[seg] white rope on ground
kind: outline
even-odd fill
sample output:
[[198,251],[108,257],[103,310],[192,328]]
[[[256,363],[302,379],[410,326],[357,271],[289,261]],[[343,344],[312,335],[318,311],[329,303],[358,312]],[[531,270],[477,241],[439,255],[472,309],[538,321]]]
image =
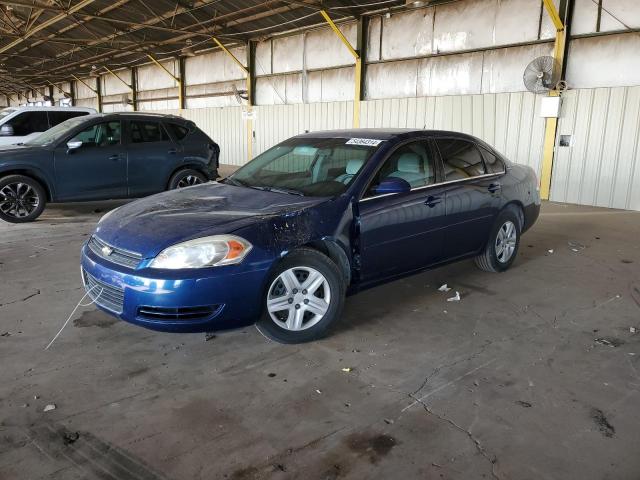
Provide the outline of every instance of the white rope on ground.
[[49,349],[62,332],[79,307],[84,307],[89,306],[96,302],[102,293],[103,291],[103,287],[95,298],[90,303],[86,304],[82,303],[85,298],[96,288],[100,285],[95,285],[89,289],[80,300],[57,333],[45,348],[45,351]]

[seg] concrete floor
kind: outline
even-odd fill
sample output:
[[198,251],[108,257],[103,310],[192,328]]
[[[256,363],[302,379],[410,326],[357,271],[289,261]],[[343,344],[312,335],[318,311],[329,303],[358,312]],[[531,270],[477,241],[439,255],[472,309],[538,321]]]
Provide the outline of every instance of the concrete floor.
[[[115,203],[50,207],[37,223],[23,226],[0,224],[0,361],[0,479],[141,479],[364,478],[637,479],[640,475],[640,410],[638,406],[640,383],[640,335],[629,332],[632,326],[640,328],[640,213],[546,204],[538,224],[524,236],[521,251],[513,268],[505,274],[482,273],[470,260],[367,291],[348,299],[343,321],[330,337],[312,344],[285,346],[268,342],[253,328],[222,334],[206,342],[204,336],[155,333],[120,322],[90,307],[80,308],[50,351],[43,350],[82,296],[78,263],[79,248],[103,211]],[[437,288],[445,282],[462,294],[460,303],[449,303]],[[55,404],[55,410],[42,412],[47,404]]]

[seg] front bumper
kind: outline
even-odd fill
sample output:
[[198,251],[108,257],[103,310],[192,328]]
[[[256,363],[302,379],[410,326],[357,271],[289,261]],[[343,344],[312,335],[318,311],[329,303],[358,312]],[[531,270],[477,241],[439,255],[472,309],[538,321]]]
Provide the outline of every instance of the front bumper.
[[237,328],[254,323],[260,314],[263,289],[270,266],[266,263],[178,271],[156,270],[147,268],[133,269],[110,263],[94,254],[86,245],[82,248],[81,270],[83,283],[90,296],[100,309],[123,320],[149,329],[171,332],[204,332]]

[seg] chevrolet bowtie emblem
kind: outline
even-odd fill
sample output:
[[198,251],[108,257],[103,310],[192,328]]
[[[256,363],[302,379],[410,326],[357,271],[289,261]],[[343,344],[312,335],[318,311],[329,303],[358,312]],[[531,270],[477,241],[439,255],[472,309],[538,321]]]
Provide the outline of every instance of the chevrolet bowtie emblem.
[[109,256],[113,253],[113,249],[108,246],[103,246],[101,249],[102,254],[105,256]]

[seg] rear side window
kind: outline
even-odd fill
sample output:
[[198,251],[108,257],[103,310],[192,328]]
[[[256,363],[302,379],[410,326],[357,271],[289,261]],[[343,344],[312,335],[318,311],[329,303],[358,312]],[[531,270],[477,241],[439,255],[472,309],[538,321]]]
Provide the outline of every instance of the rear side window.
[[485,174],[486,172],[482,156],[478,148],[472,143],[465,140],[453,139],[437,139],[436,142],[442,158],[445,176],[446,181],[458,180],[475,177]]
[[181,125],[176,124],[172,123],[169,123],[168,126],[177,140],[182,140],[188,135],[189,131],[189,129]]
[[24,136],[29,135],[35,132],[43,132],[49,129],[47,114],[45,111],[38,111],[28,112],[29,111],[21,113],[12,119],[7,123],[13,128],[13,136]]
[[131,121],[131,139],[132,143],[145,143],[169,141],[169,137],[165,129],[159,122],[139,121]]
[[504,163],[497,156],[485,149],[481,148],[482,153],[484,157],[487,173],[504,173],[506,169]]
[[50,111],[48,113],[49,123],[51,127],[55,126],[69,119],[77,117],[82,116],[88,115],[88,112],[76,111]]

